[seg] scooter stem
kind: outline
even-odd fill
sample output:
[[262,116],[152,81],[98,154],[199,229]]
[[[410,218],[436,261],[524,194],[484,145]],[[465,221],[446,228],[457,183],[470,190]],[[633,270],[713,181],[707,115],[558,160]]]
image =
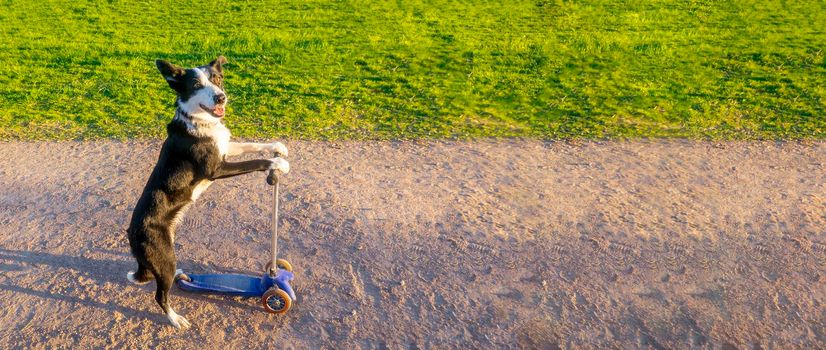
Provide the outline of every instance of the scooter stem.
[[272,196],[273,198],[273,208],[271,220],[271,230],[272,228],[271,243],[272,247],[271,252],[271,256],[270,271],[267,272],[272,276],[274,276],[277,269],[277,246],[278,224],[279,200],[279,192],[278,179],[273,168],[269,173],[267,179],[267,183],[273,186]]

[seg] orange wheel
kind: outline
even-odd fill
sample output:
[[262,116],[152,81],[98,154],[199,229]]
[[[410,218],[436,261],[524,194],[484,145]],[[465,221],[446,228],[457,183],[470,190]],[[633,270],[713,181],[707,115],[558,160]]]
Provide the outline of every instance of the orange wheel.
[[179,273],[181,274],[177,274],[174,278],[174,281],[184,280],[185,281],[190,282],[192,281],[190,277],[183,273]]
[[[276,266],[281,269],[291,272],[293,271],[293,267],[292,266],[287,260],[283,259],[277,259],[276,262]],[[269,272],[271,268],[271,262],[267,262],[265,269],[265,271]]]
[[282,314],[286,312],[290,309],[292,302],[288,294],[284,291],[276,287],[272,287],[263,295],[261,300],[265,310],[270,313],[277,314]]

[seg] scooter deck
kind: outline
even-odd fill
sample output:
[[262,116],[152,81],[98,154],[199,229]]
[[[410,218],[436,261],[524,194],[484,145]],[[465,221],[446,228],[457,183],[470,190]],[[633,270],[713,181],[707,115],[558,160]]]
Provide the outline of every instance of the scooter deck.
[[248,297],[260,297],[269,289],[274,285],[288,293],[292,300],[296,299],[294,292],[289,283],[294,277],[293,273],[288,271],[279,269],[274,278],[265,273],[261,277],[239,274],[186,274],[190,281],[183,279],[177,279],[177,285],[181,290],[192,292],[230,295]]

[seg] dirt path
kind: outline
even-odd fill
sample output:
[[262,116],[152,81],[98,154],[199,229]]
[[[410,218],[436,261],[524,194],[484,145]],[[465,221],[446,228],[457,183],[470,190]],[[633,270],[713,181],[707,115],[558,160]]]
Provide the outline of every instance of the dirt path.
[[[195,295],[173,290],[172,305],[194,325],[183,333],[170,328],[152,299],[153,286],[133,287],[124,276],[135,265],[128,253],[124,229],[158,151],[159,142],[0,143],[0,332],[0,343],[10,347],[133,347],[196,348],[203,344],[225,349],[270,346],[305,348],[587,348],[814,348],[826,348],[826,143],[710,143],[681,141],[585,143],[577,145],[528,141],[477,142],[319,143],[290,141],[292,172],[283,183],[281,252],[296,266],[298,303],[286,316],[274,317],[260,311],[257,300]],[[180,230],[176,244],[180,267],[188,271],[235,271],[259,273],[268,252],[268,193],[261,174],[215,183],[193,207]]]

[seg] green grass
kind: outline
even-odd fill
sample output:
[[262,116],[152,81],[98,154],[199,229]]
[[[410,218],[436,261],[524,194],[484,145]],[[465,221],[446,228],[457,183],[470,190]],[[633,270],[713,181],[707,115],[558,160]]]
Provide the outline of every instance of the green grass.
[[154,58],[164,58],[186,66],[202,65],[221,53],[227,57],[226,87],[231,99],[227,121],[235,136],[323,139],[455,138],[478,137],[593,138],[678,137],[721,139],[823,139],[826,132],[826,3],[818,1],[471,1],[465,2],[408,0],[376,4],[371,1],[270,1],[264,4],[255,1],[131,2],[43,1],[13,0],[0,4],[0,139],[72,139],[162,137],[173,112],[173,95],[153,65]]

